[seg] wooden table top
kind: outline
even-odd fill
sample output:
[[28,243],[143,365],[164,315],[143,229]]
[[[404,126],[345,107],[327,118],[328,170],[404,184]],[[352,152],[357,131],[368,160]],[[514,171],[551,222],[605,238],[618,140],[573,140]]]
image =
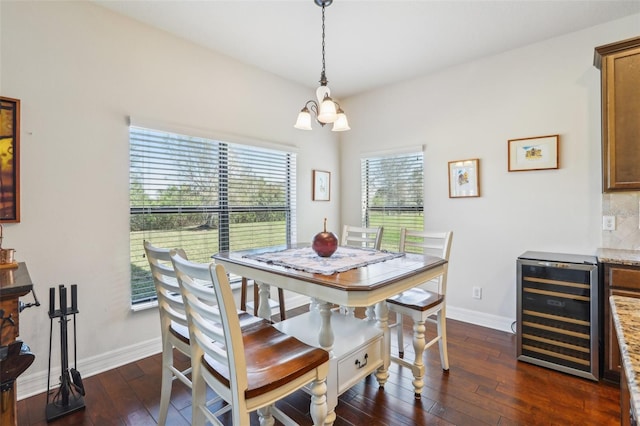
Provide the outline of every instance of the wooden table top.
[[245,255],[294,248],[308,247],[310,244],[295,244],[297,245],[270,247],[244,251],[225,251],[218,253],[213,256],[216,261],[254,269],[294,279],[316,284],[321,286],[348,292],[370,292],[391,285],[395,283],[442,266],[448,263],[444,259],[430,255],[410,254],[393,259],[329,275],[317,274],[306,272],[244,257]]

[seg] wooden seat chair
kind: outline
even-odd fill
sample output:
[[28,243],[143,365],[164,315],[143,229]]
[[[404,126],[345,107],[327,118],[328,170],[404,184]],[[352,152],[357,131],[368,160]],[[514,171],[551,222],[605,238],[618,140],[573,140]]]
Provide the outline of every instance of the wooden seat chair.
[[[425,370],[423,359],[424,351],[438,341],[441,364],[444,371],[449,371],[446,335],[446,293],[448,262],[444,267],[444,272],[434,280],[424,283],[387,300],[389,310],[398,314],[396,323],[399,353],[397,357],[392,355],[390,360],[412,369],[414,377],[413,382],[416,400],[420,398],[424,383],[423,379]],[[416,231],[402,228],[400,239],[400,252],[416,252],[438,256],[448,261],[450,253],[453,232],[438,232]],[[413,321],[413,345],[415,356],[413,364],[404,360],[403,319],[405,315],[411,317]],[[426,322],[436,323],[437,329],[437,336],[427,343],[425,338]],[[436,313],[436,319],[429,318]]]
[[[181,352],[187,357],[191,357],[190,341],[187,320],[180,288],[170,256],[170,249],[155,246],[148,241],[144,241],[144,248],[153,278],[157,296],[161,328],[162,352],[162,372],[161,393],[158,420],[158,425],[166,425],[173,380],[178,379],[190,389],[193,387],[189,376],[192,372],[191,367],[181,370],[174,365],[174,348]],[[245,313],[240,315],[241,326],[249,326],[255,321],[254,317]],[[183,258],[187,258],[186,253],[182,250],[176,251]],[[210,281],[210,277],[207,272],[204,283]]]
[[[273,404],[277,401],[310,383],[311,400],[310,413],[315,425],[323,425],[327,414],[326,393],[326,378],[329,366],[329,355],[325,350],[309,346],[279,331],[266,320],[257,318],[253,325],[241,327],[228,278],[223,265],[194,263],[185,259],[177,252],[172,252],[171,256],[181,289],[188,321],[191,345],[192,377],[192,424],[198,426],[209,422],[215,425],[222,425],[217,416],[223,412],[231,410],[232,425],[250,425],[249,413],[257,410],[261,425],[274,425],[273,416],[285,424],[296,424]],[[207,385],[229,404],[216,412],[212,412],[206,401]],[[206,273],[213,287],[199,285],[195,282],[204,278]]]
[[[174,348],[190,358],[190,345],[187,320],[185,314],[182,297],[170,256],[170,250],[152,245],[149,241],[144,241],[144,248],[155,286],[160,317],[162,348],[162,376],[161,393],[158,423],[163,426],[166,422],[173,380],[178,379],[191,389],[192,383],[188,376],[191,372],[191,368],[182,371],[174,366],[173,350]],[[181,257],[187,258],[185,252],[180,250]]]
[[346,246],[370,248],[379,250],[381,246],[383,230],[383,226],[377,227],[359,227],[347,225],[344,225],[343,228],[340,245]]
[[[380,250],[382,240],[383,230],[383,226],[375,227],[358,227],[344,224],[341,236],[340,245],[345,246],[374,249],[376,250]],[[341,306],[339,310],[342,314],[354,316],[354,308]],[[366,315],[368,319],[373,319],[374,315],[374,306],[367,307]]]

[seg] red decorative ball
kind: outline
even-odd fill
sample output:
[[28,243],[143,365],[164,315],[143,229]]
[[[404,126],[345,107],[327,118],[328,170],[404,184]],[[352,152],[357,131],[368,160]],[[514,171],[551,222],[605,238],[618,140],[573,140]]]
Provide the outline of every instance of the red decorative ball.
[[327,232],[326,227],[326,218],[324,221],[324,231],[319,233],[314,236],[312,243],[312,249],[321,257],[329,257],[337,250],[338,246],[338,239],[336,235],[331,232]]
[[320,232],[314,236],[312,245],[312,249],[321,257],[329,257],[337,250],[338,246],[338,238],[334,233],[330,232]]

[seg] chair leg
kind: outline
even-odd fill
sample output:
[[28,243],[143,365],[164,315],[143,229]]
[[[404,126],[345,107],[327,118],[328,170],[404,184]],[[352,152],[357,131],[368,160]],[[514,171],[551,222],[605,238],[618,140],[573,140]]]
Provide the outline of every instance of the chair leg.
[[423,361],[423,356],[426,344],[425,335],[426,328],[425,325],[425,321],[421,320],[418,321],[414,320],[413,331],[414,329],[413,338],[413,344],[415,356],[413,367],[414,380],[412,382],[414,386],[414,394],[416,400],[421,398],[422,389],[424,385],[424,375],[425,369]]
[[[286,312],[284,292],[282,288],[278,288],[279,305],[280,321],[286,320]],[[241,310],[246,310],[246,302],[247,282],[247,278],[242,278],[241,297]],[[253,314],[257,315],[258,311],[259,301],[259,290],[257,284],[254,283],[253,289],[254,305],[254,310]]]
[[353,307],[340,306],[340,313],[346,316],[349,316],[354,317],[355,315],[355,308]]
[[167,417],[172,387],[173,375],[171,368],[173,365],[173,346],[168,342],[163,342],[162,367],[162,372],[161,391],[159,412],[158,419],[158,425],[165,425]]
[[258,283],[254,281],[253,288],[254,306],[254,310],[253,315],[256,316],[258,315],[259,301],[259,288]]
[[269,405],[258,409],[257,412],[258,413],[260,426],[273,426],[275,423],[271,410],[271,405]]
[[195,426],[205,425],[207,420],[204,410],[208,410],[206,403],[206,394],[207,386],[205,381],[201,374],[201,370],[202,366],[199,361],[193,363],[192,378],[192,417],[191,424]]
[[449,369],[448,355],[447,350],[446,317],[445,310],[441,309],[437,314],[437,332],[440,337],[439,344],[439,349],[442,367],[444,371],[448,371]]
[[375,315],[375,306],[368,306],[366,309],[366,316],[367,320],[372,321],[376,320]]
[[286,311],[285,307],[285,303],[284,292],[282,288],[278,288],[279,305],[280,317],[280,321],[284,321],[286,319],[285,316]]
[[326,380],[314,380],[311,384],[310,388],[311,396],[310,412],[314,425],[324,425],[328,412],[328,408],[326,395],[327,389]]
[[404,356],[404,350],[403,327],[403,315],[397,312],[396,316],[397,320],[396,319],[397,336],[398,350],[398,354],[399,358],[403,358]]
[[247,278],[243,277],[241,281],[241,295],[240,308],[242,311],[246,311],[247,293],[247,288],[248,284],[247,282]]

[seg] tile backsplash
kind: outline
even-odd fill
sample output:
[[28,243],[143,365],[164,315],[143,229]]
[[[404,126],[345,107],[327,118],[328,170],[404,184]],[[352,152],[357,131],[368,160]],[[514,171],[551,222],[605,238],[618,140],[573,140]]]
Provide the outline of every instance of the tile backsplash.
[[616,229],[613,231],[602,231],[602,240],[603,248],[610,248],[632,250],[640,250],[640,192],[622,192],[618,193],[603,193],[602,216],[615,216],[616,220]]

